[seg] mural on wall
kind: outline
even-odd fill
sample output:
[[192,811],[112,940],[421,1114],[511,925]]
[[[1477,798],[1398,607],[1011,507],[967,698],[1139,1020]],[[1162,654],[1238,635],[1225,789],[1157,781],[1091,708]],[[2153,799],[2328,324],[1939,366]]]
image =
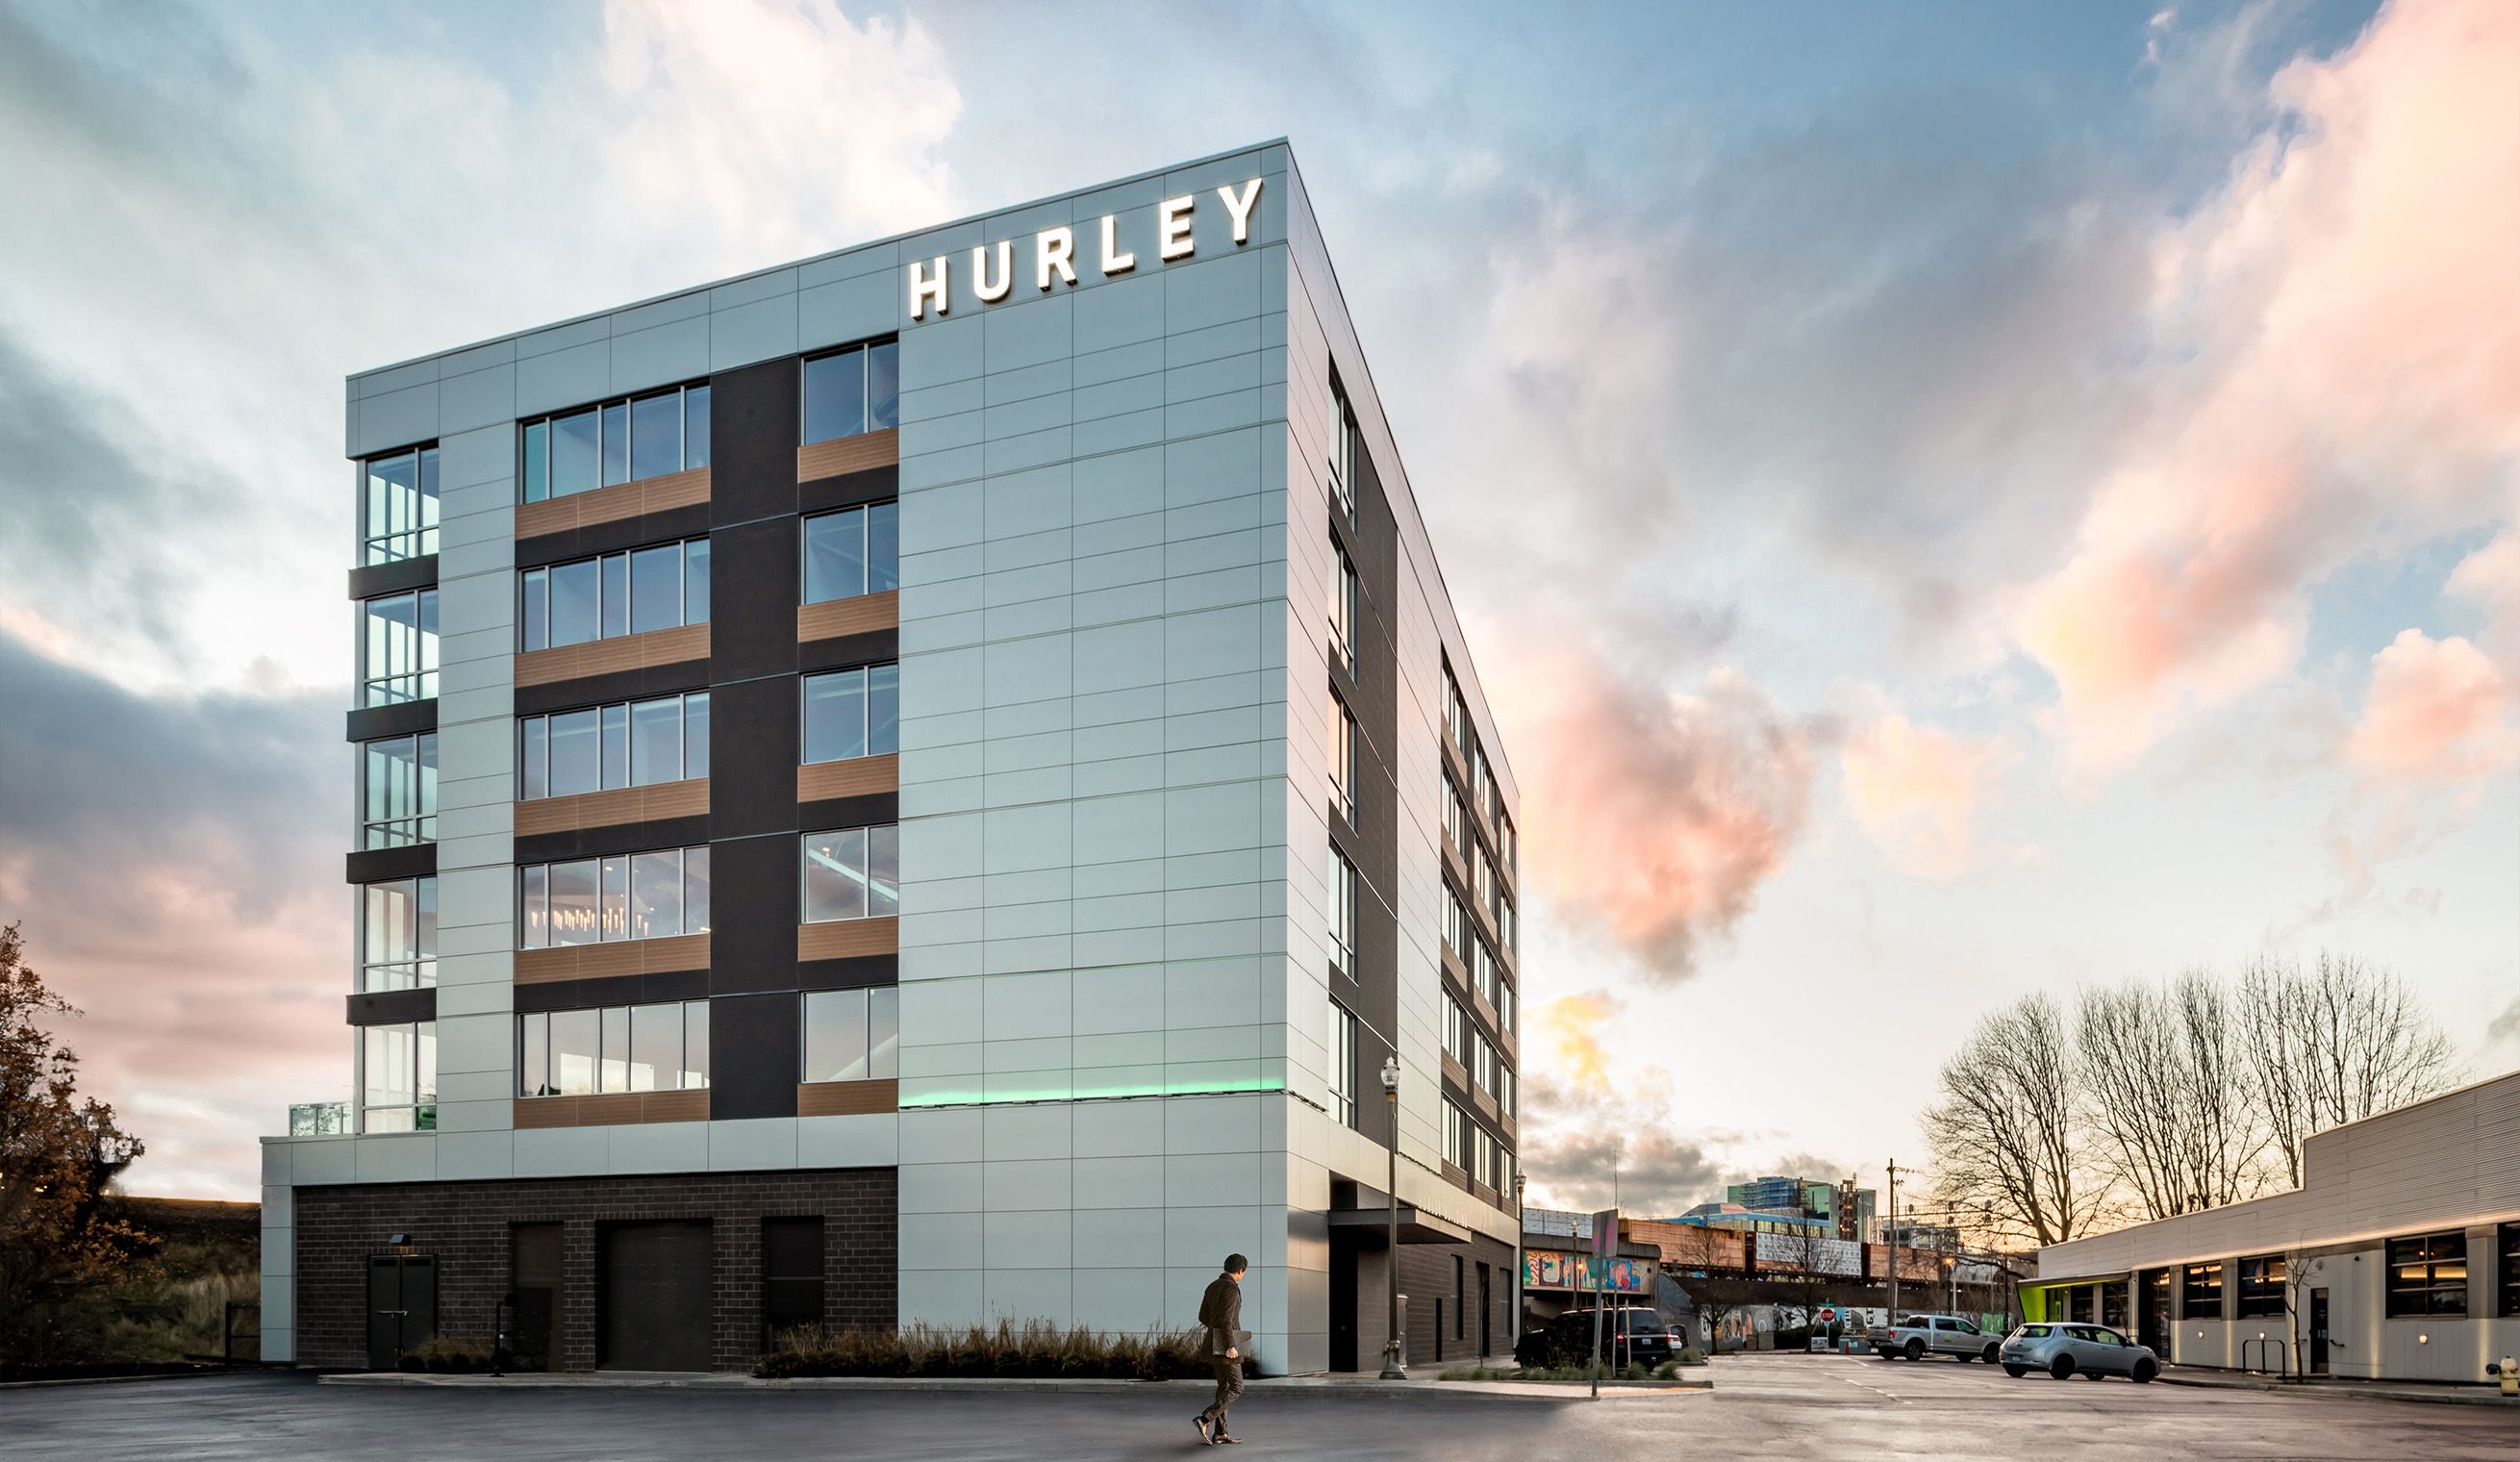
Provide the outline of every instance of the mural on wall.
[[1642,1295],[1651,1289],[1656,1266],[1649,1260],[1628,1257],[1598,1257],[1561,1251],[1526,1250],[1523,1264],[1523,1281],[1525,1289],[1547,1289]]

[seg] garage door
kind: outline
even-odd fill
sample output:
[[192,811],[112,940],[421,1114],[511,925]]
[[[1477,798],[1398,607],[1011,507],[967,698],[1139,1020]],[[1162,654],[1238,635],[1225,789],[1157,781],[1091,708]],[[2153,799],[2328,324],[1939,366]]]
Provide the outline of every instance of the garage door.
[[710,1368],[712,1316],[711,1229],[705,1221],[616,1224],[602,1230],[602,1348],[598,1364],[610,1370],[703,1371]]

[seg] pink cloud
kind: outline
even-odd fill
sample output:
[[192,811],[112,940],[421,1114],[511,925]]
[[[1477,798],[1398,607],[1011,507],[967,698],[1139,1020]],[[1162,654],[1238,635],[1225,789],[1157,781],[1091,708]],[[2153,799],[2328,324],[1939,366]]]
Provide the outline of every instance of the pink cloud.
[[2474,523],[2511,486],[2520,438],[2520,8],[2490,2],[2391,7],[2351,49],[2330,60],[2297,60],[2275,75],[2267,97],[2279,117],[2235,162],[2221,191],[2157,240],[2148,367],[2163,402],[2096,490],[2066,562],[2028,587],[2014,611],[2014,638],[2055,677],[2060,700],[2048,724],[2083,770],[2122,767],[2195,711],[2226,704],[2286,672],[2299,659],[2309,588],[2332,567],[2391,533],[2420,536]]
[[2013,760],[2000,738],[1971,739],[1913,723],[1893,712],[1851,736],[1841,753],[1841,775],[1848,800],[1860,822],[1899,870],[1921,878],[1953,879],[1966,872],[1978,862],[1972,825],[1990,785]]
[[2371,773],[2408,782],[2455,782],[2476,778],[2510,763],[2520,752],[2507,716],[2514,690],[2491,660],[2466,639],[2455,636],[2437,641],[2410,627],[2373,658],[2373,675],[2362,717],[2347,743],[2348,759]]
[[1494,691],[1524,797],[1524,868],[1562,912],[1607,931],[1664,980],[1686,978],[1704,939],[1723,937],[1752,905],[1758,886],[1779,866],[1802,824],[1814,768],[1815,723],[1789,714],[1733,669],[1716,669],[1693,695],[1625,679],[1589,652],[1562,641],[1497,658],[1497,664],[1547,667],[1548,679]]

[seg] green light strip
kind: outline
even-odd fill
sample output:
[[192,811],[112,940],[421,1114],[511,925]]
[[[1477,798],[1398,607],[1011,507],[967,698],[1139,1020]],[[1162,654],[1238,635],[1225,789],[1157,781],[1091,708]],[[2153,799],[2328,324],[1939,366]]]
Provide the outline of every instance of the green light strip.
[[1064,1088],[990,1096],[974,1093],[948,1091],[902,1097],[898,1105],[902,1109],[932,1107],[1035,1104],[1046,1102],[1285,1091],[1283,1081],[1208,1081],[1093,1088]]

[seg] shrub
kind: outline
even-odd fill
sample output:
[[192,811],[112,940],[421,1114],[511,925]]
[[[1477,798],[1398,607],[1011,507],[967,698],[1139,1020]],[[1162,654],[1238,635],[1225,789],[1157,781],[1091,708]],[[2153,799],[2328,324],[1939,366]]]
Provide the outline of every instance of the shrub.
[[1074,1377],[1149,1380],[1195,1379],[1211,1374],[1194,1331],[1109,1334],[1081,1326],[1063,1329],[1042,1319],[1016,1323],[1002,1319],[993,1325],[973,1325],[958,1329],[917,1325],[900,1330],[848,1330],[827,1333],[810,1326],[778,1334],[754,1370],[761,1377],[871,1376],[1048,1378]]
[[430,1337],[415,1348],[403,1353],[397,1365],[402,1371],[459,1374],[480,1373],[492,1369],[493,1353],[491,1343],[484,1340],[438,1335]]

